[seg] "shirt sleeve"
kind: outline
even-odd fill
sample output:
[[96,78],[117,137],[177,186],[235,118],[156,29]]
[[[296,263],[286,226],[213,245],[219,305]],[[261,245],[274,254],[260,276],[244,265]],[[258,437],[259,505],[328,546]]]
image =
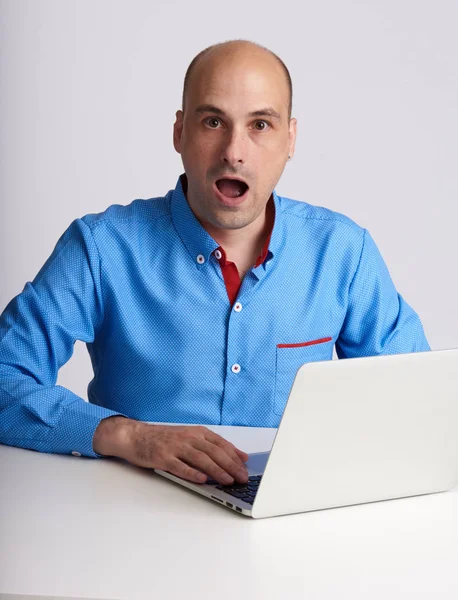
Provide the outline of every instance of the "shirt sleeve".
[[359,263],[349,288],[347,313],[336,344],[336,351],[339,358],[345,358],[406,353],[430,350],[420,319],[416,313],[396,290],[386,265],[374,241],[368,231],[364,230],[363,243]]
[[93,451],[92,441],[95,430],[102,419],[120,413],[86,402],[66,388],[56,385],[59,368],[69,360],[76,340],[91,343],[103,321],[103,304],[99,254],[89,226],[81,219],[76,219],[60,238],[53,252],[32,282],[26,284],[23,291],[11,301],[0,316],[0,443],[50,453],[74,453],[96,458],[101,456]]

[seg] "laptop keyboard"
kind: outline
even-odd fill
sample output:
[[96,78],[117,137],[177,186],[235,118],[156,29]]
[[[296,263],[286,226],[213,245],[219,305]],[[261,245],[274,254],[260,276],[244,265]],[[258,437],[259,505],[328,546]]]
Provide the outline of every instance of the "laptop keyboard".
[[247,484],[241,484],[235,483],[231,485],[227,486],[219,485],[215,485],[216,489],[221,490],[230,495],[242,500],[247,503],[252,505],[262,477],[261,475],[257,476],[249,476]]

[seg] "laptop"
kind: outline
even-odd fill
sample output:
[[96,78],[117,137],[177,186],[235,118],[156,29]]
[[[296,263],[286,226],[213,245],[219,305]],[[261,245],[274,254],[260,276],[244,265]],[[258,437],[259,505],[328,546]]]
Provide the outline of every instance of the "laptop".
[[161,470],[155,472],[240,514],[255,518],[269,517],[407,497],[449,490],[458,484],[458,349],[315,362],[304,364],[298,370],[270,452],[250,454],[246,464],[249,475],[248,484],[221,485],[210,480],[203,484],[193,483]]

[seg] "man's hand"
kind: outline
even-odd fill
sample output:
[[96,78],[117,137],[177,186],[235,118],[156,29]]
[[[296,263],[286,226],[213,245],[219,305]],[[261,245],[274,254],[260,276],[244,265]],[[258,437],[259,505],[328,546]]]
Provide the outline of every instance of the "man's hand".
[[232,484],[235,480],[240,483],[247,483],[248,475],[244,464],[248,459],[248,455],[220,436],[203,426],[183,426],[153,425],[117,416],[102,419],[94,435],[93,448],[96,453],[108,456],[116,456],[124,459],[137,466],[164,470],[193,482],[204,483],[208,476],[224,485]]

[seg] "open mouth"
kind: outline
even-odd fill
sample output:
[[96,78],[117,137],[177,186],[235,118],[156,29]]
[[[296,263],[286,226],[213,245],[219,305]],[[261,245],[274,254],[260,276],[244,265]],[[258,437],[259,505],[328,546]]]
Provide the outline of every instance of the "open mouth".
[[223,178],[216,181],[215,184],[219,191],[225,196],[229,198],[237,198],[243,195],[248,189],[248,185],[244,182],[240,180],[232,179],[227,179]]

